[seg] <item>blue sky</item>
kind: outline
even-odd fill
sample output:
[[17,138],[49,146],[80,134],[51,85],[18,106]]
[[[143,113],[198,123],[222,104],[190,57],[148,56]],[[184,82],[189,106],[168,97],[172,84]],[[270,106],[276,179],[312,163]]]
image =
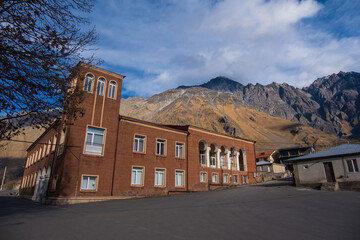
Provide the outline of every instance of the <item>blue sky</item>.
[[100,38],[93,53],[104,61],[102,67],[109,70],[126,76],[123,85],[122,97],[137,96],[148,97],[179,85],[193,85],[203,83],[217,76],[226,76],[243,84],[254,83],[268,84],[272,82],[286,83],[299,87],[308,86],[317,78],[341,71],[360,71],[360,0],[324,0],[320,1],[310,0],[301,1],[293,0],[98,0],[89,18],[95,26]]

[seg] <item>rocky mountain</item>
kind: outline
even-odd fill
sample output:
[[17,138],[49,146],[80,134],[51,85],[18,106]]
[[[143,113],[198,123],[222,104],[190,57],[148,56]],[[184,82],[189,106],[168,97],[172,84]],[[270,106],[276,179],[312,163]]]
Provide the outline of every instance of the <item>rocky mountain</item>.
[[200,87],[218,91],[232,93],[235,98],[240,101],[242,106],[270,114],[271,115],[310,126],[324,131],[324,130],[343,138],[360,138],[360,99],[359,95],[360,89],[360,73],[352,72],[340,72],[335,74],[315,80],[310,86],[302,89],[296,88],[285,83],[281,84],[274,83],[264,86],[260,84],[253,85],[249,84],[245,86],[233,80],[223,77],[218,77],[213,79],[208,82],[198,86],[181,86],[177,89],[188,89],[192,87]]
[[195,125],[203,128],[246,138],[256,140],[256,150],[257,152],[270,150],[297,145],[309,145],[313,144],[320,149],[335,145],[342,141],[334,135],[313,128],[308,126],[270,115],[250,108],[244,107],[243,101],[239,99],[235,93],[227,92],[221,92],[201,87],[172,89],[148,98],[139,98],[135,97],[121,100],[120,114],[158,123],[163,124]]

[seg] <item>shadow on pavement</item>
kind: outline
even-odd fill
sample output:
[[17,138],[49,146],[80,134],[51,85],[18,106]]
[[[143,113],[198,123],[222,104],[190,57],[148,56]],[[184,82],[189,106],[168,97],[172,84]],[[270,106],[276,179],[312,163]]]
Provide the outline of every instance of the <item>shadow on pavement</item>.
[[40,212],[42,211],[57,210],[64,207],[65,206],[60,206],[44,205],[32,201],[15,196],[0,196],[0,217],[1,217],[22,213]]
[[289,178],[279,179],[273,180],[266,182],[256,184],[255,186],[273,187],[290,186],[295,186],[292,178],[291,177]]

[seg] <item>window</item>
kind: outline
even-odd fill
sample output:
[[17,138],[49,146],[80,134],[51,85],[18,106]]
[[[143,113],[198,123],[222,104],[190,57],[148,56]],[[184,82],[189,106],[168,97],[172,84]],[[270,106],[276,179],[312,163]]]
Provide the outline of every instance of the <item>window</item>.
[[232,157],[230,157],[231,167],[234,167],[235,166],[234,162],[234,158]]
[[40,147],[39,152],[38,159],[41,159],[42,155],[42,147]]
[[55,151],[55,149],[57,141],[57,135],[55,135],[53,139],[52,145],[51,148],[51,152]]
[[92,90],[93,76],[89,74],[89,75],[86,76],[84,88],[85,91],[91,92]]
[[51,138],[48,142],[47,147],[46,145],[47,151],[46,149],[46,154],[47,156],[50,152],[51,148]]
[[228,183],[229,181],[229,175],[228,174],[224,174],[223,177],[223,181],[224,183]]
[[183,187],[184,185],[184,171],[176,171],[175,178],[175,186],[178,187]]
[[165,140],[159,140],[158,138],[157,143],[157,147],[156,154],[159,155],[165,155]]
[[215,168],[216,166],[216,160],[215,156],[211,156],[210,161],[210,167],[211,167]]
[[104,95],[105,79],[101,78],[98,80],[97,93],[97,94],[102,96]]
[[155,172],[155,186],[165,186],[165,170],[163,169],[156,169]]
[[83,176],[82,179],[81,189],[84,190],[96,190],[97,181],[97,177],[95,176]]
[[143,136],[135,135],[134,144],[134,151],[137,152],[145,152],[145,137]]
[[246,184],[247,182],[247,176],[242,176],[243,184]]
[[212,175],[212,181],[213,183],[217,183],[218,181],[218,174],[214,173]]
[[184,156],[184,144],[182,143],[176,143],[176,157],[181,158],[185,157]]
[[221,166],[225,166],[225,157],[222,153],[220,156],[220,164]]
[[207,179],[206,172],[201,172],[200,175],[200,182],[206,182]]
[[45,157],[46,153],[47,146],[45,143],[43,146],[42,158]]
[[143,169],[144,171],[143,167],[133,167],[132,170],[132,175],[131,184],[134,185],[143,185]]
[[349,172],[359,172],[357,163],[356,159],[351,159],[353,160],[347,160],[347,163]]
[[115,98],[116,88],[116,83],[112,81],[113,82],[110,82],[109,86],[109,90],[108,97],[111,98]]
[[233,175],[233,179],[234,183],[238,183],[238,175]]
[[205,155],[204,153],[200,153],[199,156],[199,160],[201,165],[205,165],[206,164]]
[[88,127],[87,132],[85,149],[85,153],[96,154],[102,154],[103,152],[104,133],[105,131],[104,129],[100,129],[91,127]]

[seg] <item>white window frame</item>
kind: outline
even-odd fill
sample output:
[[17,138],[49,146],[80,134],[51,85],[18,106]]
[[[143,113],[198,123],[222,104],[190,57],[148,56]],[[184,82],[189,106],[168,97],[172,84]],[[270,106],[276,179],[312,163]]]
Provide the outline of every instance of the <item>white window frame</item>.
[[115,81],[110,81],[109,86],[109,90],[108,97],[114,99],[116,98],[116,85],[117,85]]
[[[90,126],[88,126],[87,129],[85,138],[85,142],[84,153],[86,154],[103,155],[104,151],[105,143],[105,138],[106,130],[102,128],[98,128]],[[102,140],[101,147],[99,146],[94,146],[94,139],[95,135],[100,136],[102,136]],[[87,141],[89,140],[88,138],[90,134],[91,141]],[[100,132],[101,130],[102,132],[102,133]]]
[[[97,190],[98,182],[98,176],[96,175],[82,175],[81,186],[81,190],[97,191],[95,190]],[[94,178],[94,185],[93,187],[89,185],[91,184],[90,181],[91,178]],[[85,177],[87,180],[87,184],[85,188],[83,186],[84,181]]]
[[178,142],[176,142],[175,147],[176,148],[175,151],[175,157],[180,158],[184,158],[184,143]]
[[[145,150],[146,136],[140,135],[135,134],[134,139],[134,146],[133,151],[136,152],[141,153],[145,153]],[[143,141],[143,143],[142,148],[144,149],[140,149],[140,142]]]
[[220,154],[220,164],[222,167],[226,166],[225,157],[225,155]]
[[175,187],[181,187],[183,188],[185,184],[184,183],[184,172],[186,171],[182,170],[176,170],[175,173]]
[[92,92],[92,87],[94,79],[94,76],[90,74],[87,74],[85,78],[84,89],[84,91]]
[[359,172],[358,164],[357,163],[356,159],[350,159],[346,160],[346,162],[348,167],[347,171],[352,173]]
[[105,79],[101,77],[101,78],[98,79],[97,90],[97,94],[101,96],[104,96],[105,86],[106,81]]
[[212,173],[212,183],[218,183],[219,182],[218,175],[217,173]]
[[138,166],[133,166],[132,168],[131,181],[131,185],[134,186],[143,186],[144,184],[144,167]]
[[157,187],[165,187],[166,183],[165,184],[166,176],[166,170],[162,168],[156,168],[155,171],[155,181],[154,185]]
[[216,168],[216,157],[214,156],[210,156],[210,167],[212,168]]
[[224,174],[223,177],[223,183],[229,183],[229,175],[228,174]]
[[156,155],[163,156],[167,155],[166,154],[166,140],[162,139],[156,139]]
[[238,183],[239,182],[238,179],[238,175],[233,175],[233,181],[234,183]]
[[200,164],[201,165],[206,165],[206,163],[205,154],[200,154],[199,152]]
[[207,173],[205,172],[200,172],[200,182],[206,182],[207,180]]

